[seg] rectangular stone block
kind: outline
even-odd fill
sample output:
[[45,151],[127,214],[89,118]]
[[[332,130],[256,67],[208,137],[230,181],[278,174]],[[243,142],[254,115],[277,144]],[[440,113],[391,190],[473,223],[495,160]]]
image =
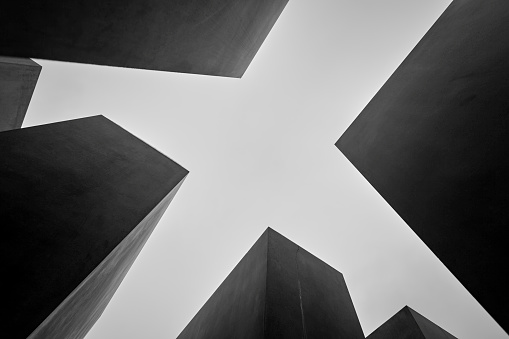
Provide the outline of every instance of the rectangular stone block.
[[406,306],[398,312],[368,336],[367,339],[458,339],[408,306]]
[[344,338],[357,339],[364,338],[362,330],[342,274],[273,230],[268,228],[195,316],[178,337],[180,339],[206,339],[243,338],[247,339],[284,338],[306,338],[311,339]]
[[447,9],[341,137],[336,145],[371,184],[502,327],[509,331],[509,310],[505,305],[509,304],[509,275],[500,273],[509,260],[507,248],[509,216],[509,94],[509,2],[504,0],[454,0]]
[[85,1],[73,0],[27,0],[5,2],[0,13],[0,54],[15,56],[123,67],[234,77],[241,77],[244,73],[289,0],[92,0]]
[[26,58],[20,58],[0,56],[0,132],[8,130],[20,128],[24,119],[42,67],[30,59]]
[[6,312],[2,332],[6,338],[83,338],[101,314],[178,189],[188,172],[170,159],[102,116],[86,118],[4,132],[0,133],[0,215],[4,231],[0,246],[5,263],[3,273],[4,308]]

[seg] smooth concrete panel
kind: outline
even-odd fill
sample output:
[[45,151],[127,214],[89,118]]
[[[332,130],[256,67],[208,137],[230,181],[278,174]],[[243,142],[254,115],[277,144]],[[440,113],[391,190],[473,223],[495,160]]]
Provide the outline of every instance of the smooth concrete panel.
[[266,338],[286,338],[331,339],[342,338],[357,339],[365,338],[342,274],[305,250],[273,230],[269,229],[268,261],[267,276],[267,294],[265,324]]
[[509,158],[507,154],[509,143],[509,3],[505,0],[455,0],[451,4],[338,141],[336,145],[352,163],[469,291],[505,330],[509,331],[509,310],[505,305],[509,304],[509,274],[500,274],[509,259],[507,248],[509,216]]
[[3,330],[8,338],[27,338],[31,333],[33,338],[82,338],[102,311],[166,206],[174,190],[187,174],[186,170],[159,152],[102,116],[86,118],[0,133],[0,217],[4,230],[0,248],[6,261],[4,273],[4,308],[8,311]]
[[363,333],[343,278],[341,274],[269,227],[178,337],[179,339],[240,338],[302,338],[315,339],[339,338],[364,339]]
[[30,59],[26,58],[20,58],[0,56],[0,132],[8,130],[16,129],[21,127],[25,116],[42,67]]
[[303,317],[305,325],[305,334],[307,338],[363,338],[364,335],[345,281],[342,274],[324,262],[320,260],[302,248],[297,249],[297,259],[298,283],[301,289],[300,294],[302,306]]
[[122,241],[57,308],[27,339],[64,338],[69,339],[84,338],[88,332],[99,318],[116,291],[125,276],[139,253],[180,187],[184,179],[164,198],[130,234],[125,237]]
[[367,339],[458,339],[449,333],[441,328],[406,305],[405,307],[398,312],[368,336]]
[[66,0],[26,0],[5,3],[0,14],[0,54],[123,67],[234,77],[241,77],[244,73],[285,6],[288,0],[121,0]]
[[177,338],[182,339],[222,339],[231,338],[264,339],[264,317],[266,298],[266,288],[265,290],[267,267],[267,232],[265,232],[256,242],[185,328]]

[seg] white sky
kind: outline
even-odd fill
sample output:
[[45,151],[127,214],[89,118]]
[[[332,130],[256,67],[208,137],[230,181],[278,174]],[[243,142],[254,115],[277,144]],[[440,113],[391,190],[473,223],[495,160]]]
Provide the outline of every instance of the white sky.
[[449,4],[449,0],[291,0],[242,79],[234,79],[75,64],[36,60],[43,68],[23,127],[93,115],[102,114],[172,158],[191,172],[101,318],[86,339],[175,338],[268,226],[273,228],[343,273],[366,336],[407,304],[460,339],[509,338],[361,175],[335,147],[335,142]]

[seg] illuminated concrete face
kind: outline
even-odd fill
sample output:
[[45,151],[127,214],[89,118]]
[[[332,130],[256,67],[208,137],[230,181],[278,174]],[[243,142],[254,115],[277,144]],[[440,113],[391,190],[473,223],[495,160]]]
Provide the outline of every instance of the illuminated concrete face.
[[432,322],[409,307],[406,306],[383,324],[367,337],[367,339],[457,339],[455,337],[437,325]]
[[263,234],[177,338],[186,339],[261,338],[338,338],[365,339],[342,274],[300,247],[269,228]]
[[0,56],[0,132],[8,130],[16,129],[21,127],[33,93],[42,67],[30,59],[24,58],[19,58]]
[[4,291],[3,308],[8,311],[4,317],[3,335],[8,338],[83,338],[102,312],[186,176],[187,170],[102,116],[87,118],[0,133],[0,217],[4,230],[0,247],[5,258],[3,287]]
[[93,0],[84,1],[34,0],[5,3],[0,14],[0,54],[123,67],[234,77],[241,77],[244,73],[285,6],[288,0]]
[[338,141],[336,145],[351,162],[480,303],[505,330],[509,330],[509,296],[507,290],[509,275],[501,273],[509,259],[507,250],[509,215],[509,159],[508,155],[509,133],[509,22],[509,2],[504,0],[455,0],[433,26]]

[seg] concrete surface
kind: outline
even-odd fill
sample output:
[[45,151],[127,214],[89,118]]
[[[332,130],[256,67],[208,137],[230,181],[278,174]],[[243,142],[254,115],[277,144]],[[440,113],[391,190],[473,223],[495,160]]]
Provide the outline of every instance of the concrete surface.
[[508,332],[509,326],[508,292],[509,275],[502,274],[509,258],[507,250],[509,215],[509,159],[507,153],[509,139],[509,2],[504,0],[454,0],[447,9],[342,136],[336,145],[352,163],[501,326]]
[[150,235],[164,213],[183,182],[184,179],[149,213],[146,218],[127,235],[120,243],[83,281],[45,320],[27,339],[61,338],[70,339],[84,338],[88,332],[99,318],[114,294]]
[[13,1],[5,3],[0,14],[0,54],[123,67],[234,77],[242,76],[285,6],[288,0],[213,0],[91,0],[87,1],[71,0],[30,0],[18,2]]
[[407,306],[406,306],[398,312],[392,317],[369,335],[366,339],[457,339],[455,337],[414,310]]
[[7,311],[3,332],[8,338],[82,338],[99,316],[186,174],[186,170],[165,156],[102,116],[86,118],[0,133],[0,216],[4,229],[1,245],[2,257],[6,259],[4,274],[4,307]]
[[199,311],[178,337],[179,339],[200,338],[214,339],[235,338],[255,339],[264,337],[264,314],[266,295],[265,287],[267,276],[267,252],[268,232],[265,232],[257,241]]
[[342,274],[273,230],[268,228],[177,338],[182,339],[197,338],[293,338],[323,339],[332,338],[364,338],[362,330],[344,280]]
[[21,128],[25,116],[33,93],[42,67],[33,61],[27,58],[20,58],[0,56],[0,132],[14,129]]

